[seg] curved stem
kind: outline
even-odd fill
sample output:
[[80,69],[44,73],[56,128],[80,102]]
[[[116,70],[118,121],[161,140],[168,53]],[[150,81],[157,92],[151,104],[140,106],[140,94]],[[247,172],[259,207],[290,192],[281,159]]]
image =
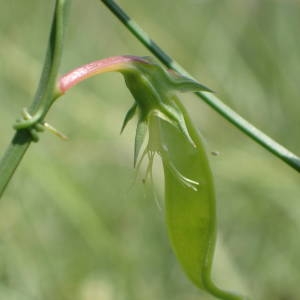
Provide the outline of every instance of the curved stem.
[[[66,13],[67,13],[67,7],[70,0],[56,0],[54,15],[51,30],[47,52],[40,81],[33,103],[29,108],[29,112],[34,118],[38,116],[39,121],[43,119],[47,113],[53,102],[57,98],[55,84],[62,53],[62,46],[64,37]],[[0,197],[1,197],[7,185],[30,145],[32,141],[32,136],[29,130],[25,128],[17,131],[0,162]]]
[[[205,92],[195,92],[195,94],[231,123],[248,136],[290,166],[299,172],[300,172],[300,158],[296,155],[272,139],[254,126],[243,118],[237,113],[227,106],[213,94]],[[190,74],[171,57],[159,47],[139,25],[135,21],[131,19],[123,9],[112,0],[101,0],[111,11],[127,28],[143,45],[165,65],[170,68],[186,76],[194,79]]]

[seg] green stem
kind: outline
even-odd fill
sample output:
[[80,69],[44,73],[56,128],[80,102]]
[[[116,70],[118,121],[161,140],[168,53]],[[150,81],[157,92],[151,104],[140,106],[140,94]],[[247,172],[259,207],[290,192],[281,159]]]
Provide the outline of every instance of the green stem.
[[[56,0],[54,15],[51,30],[47,52],[38,88],[33,102],[29,108],[29,114],[39,121],[43,119],[50,108],[56,97],[56,79],[62,54],[62,46],[64,37],[66,13],[67,13],[67,7],[70,0]],[[32,136],[29,131],[30,128],[26,129],[18,130],[17,131],[0,162],[0,197],[1,197],[7,185],[30,145],[32,141]]]
[[[205,92],[195,92],[196,95],[201,98],[216,111],[244,133],[277,157],[299,172],[300,172],[300,158],[262,132],[226,105],[213,94]],[[186,76],[194,79],[190,74],[171,57],[159,47],[139,25],[127,15],[125,11],[112,0],[101,0],[111,11],[143,45],[165,65],[170,68]]]

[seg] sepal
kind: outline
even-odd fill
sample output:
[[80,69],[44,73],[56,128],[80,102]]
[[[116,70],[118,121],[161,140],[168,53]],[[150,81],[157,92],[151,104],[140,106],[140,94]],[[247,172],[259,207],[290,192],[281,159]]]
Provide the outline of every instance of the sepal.
[[148,130],[148,128],[146,120],[139,120],[137,126],[135,138],[134,153],[134,166],[136,166],[136,163],[141,149],[146,137]]
[[121,133],[122,133],[128,123],[134,116],[137,108],[137,104],[135,102],[127,112],[124,119],[120,132]]

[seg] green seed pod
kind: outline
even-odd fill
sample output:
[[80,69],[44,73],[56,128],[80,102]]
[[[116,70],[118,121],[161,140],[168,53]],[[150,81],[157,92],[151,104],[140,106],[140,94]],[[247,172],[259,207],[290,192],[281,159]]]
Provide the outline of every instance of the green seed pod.
[[[176,104],[180,109],[184,117],[190,137],[193,139],[195,146],[191,145],[183,135],[175,128],[166,123],[161,122],[160,127],[164,151],[162,155],[165,178],[165,194],[166,220],[170,239],[177,258],[188,277],[199,287],[204,290],[221,299],[234,300],[238,300],[243,299],[239,296],[222,290],[215,286],[211,278],[211,273],[216,237],[216,214],[214,188],[211,171],[203,143],[200,136],[194,127],[186,111],[180,102],[176,98]],[[183,174],[179,178],[177,174]]]
[[[162,122],[161,127],[161,131],[163,136],[162,141],[166,152],[162,156],[165,178],[165,187],[166,217],[169,235],[173,246],[174,251],[183,268],[190,279],[198,286],[205,289],[207,284],[206,282],[210,274],[214,249],[216,232],[216,221],[214,189],[211,172],[202,141],[189,120],[184,110],[185,120],[189,133],[194,142],[195,146],[191,145],[176,128]],[[183,181],[179,181],[177,173],[181,174],[188,180],[192,181],[190,186]],[[181,110],[183,113],[183,108],[181,105]],[[173,172],[175,168],[178,172]]]

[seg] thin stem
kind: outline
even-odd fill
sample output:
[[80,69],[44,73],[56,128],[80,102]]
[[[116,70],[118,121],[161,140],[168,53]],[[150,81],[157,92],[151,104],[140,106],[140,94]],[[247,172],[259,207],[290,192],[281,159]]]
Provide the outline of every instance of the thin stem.
[[[68,5],[70,0],[56,0],[56,3],[47,52],[39,85],[33,102],[29,109],[30,115],[37,116],[37,114],[40,121],[44,118],[56,97],[55,87],[57,74],[62,54],[62,45],[64,37],[65,25],[65,21]],[[0,162],[0,199],[7,185],[30,145],[33,140],[30,132],[30,128],[17,131],[12,140]]]
[[[300,172],[300,158],[290,151],[272,139],[254,126],[243,118],[237,113],[227,106],[213,94],[205,92],[195,92],[196,95],[203,100],[222,116],[248,136],[276,156],[293,168],[299,172]],[[132,20],[122,8],[112,0],[101,0],[111,11],[127,28],[142,44],[166,66],[186,76],[194,79],[189,73],[155,43],[143,29],[133,20]]]

